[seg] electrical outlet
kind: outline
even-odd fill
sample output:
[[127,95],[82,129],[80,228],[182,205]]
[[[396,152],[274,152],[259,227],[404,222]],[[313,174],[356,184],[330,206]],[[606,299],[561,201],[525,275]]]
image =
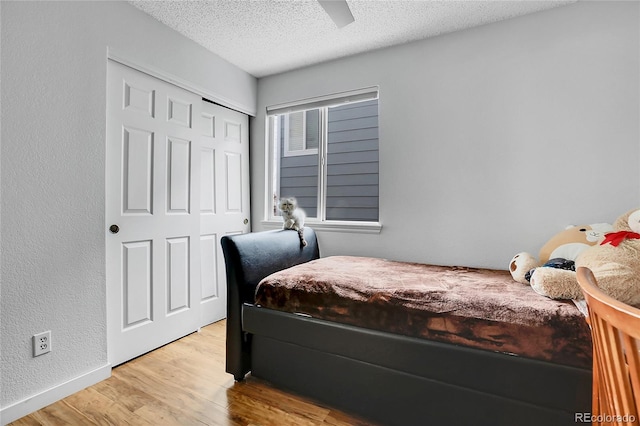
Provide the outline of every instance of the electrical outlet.
[[36,357],[42,355],[51,351],[51,331],[45,331],[45,332],[37,334],[33,336],[33,356]]

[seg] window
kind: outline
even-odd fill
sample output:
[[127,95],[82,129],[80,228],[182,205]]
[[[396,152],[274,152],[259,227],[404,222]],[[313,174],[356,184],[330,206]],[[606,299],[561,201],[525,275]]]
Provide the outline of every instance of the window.
[[378,88],[372,88],[285,105],[267,108],[267,120],[270,166],[268,183],[269,187],[269,219],[275,219],[280,214],[276,205],[281,197],[295,197],[300,207],[305,210],[308,222],[317,224],[370,224],[379,222],[378,202]]

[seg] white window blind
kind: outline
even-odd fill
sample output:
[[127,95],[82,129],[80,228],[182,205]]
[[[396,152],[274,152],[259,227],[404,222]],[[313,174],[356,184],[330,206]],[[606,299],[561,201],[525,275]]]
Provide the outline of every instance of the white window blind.
[[297,112],[289,115],[289,119],[288,126],[289,124],[288,147],[288,151],[301,151],[305,149],[305,135],[304,116],[304,112]]
[[267,115],[276,115],[326,107],[331,107],[347,103],[378,99],[378,94],[379,90],[377,86],[328,95],[317,97],[309,98],[302,100],[270,106],[266,107]]

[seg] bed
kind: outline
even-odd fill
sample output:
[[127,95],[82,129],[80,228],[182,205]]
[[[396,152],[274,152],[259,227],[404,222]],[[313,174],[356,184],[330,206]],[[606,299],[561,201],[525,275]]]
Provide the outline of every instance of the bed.
[[[425,424],[488,425],[575,425],[576,413],[589,412],[591,405],[590,332],[582,315],[572,303],[541,298],[529,289],[514,282],[504,283],[506,271],[445,267],[354,257],[321,258],[316,236],[312,228],[305,228],[308,245],[301,249],[297,233],[292,231],[270,231],[222,237],[227,277],[228,293],[226,369],[239,382],[249,373],[283,389],[297,393],[380,424],[399,425]],[[417,295],[415,274],[431,279],[431,295],[426,298]],[[521,302],[505,304],[490,293],[501,294],[512,291]],[[475,295],[463,291],[495,281],[504,284],[491,284]],[[524,290],[535,300],[533,312],[528,311]],[[296,281],[306,282],[311,291],[287,284]],[[355,302],[344,303],[341,293],[350,293]],[[385,283],[392,281],[398,285],[388,292]],[[355,277],[360,277],[358,286],[348,287]],[[476,306],[490,306],[479,314]],[[347,287],[335,285],[345,280]]]

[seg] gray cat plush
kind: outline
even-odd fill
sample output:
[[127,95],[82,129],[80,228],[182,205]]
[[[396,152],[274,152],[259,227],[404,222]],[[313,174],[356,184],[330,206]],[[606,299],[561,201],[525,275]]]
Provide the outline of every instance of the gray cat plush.
[[305,214],[303,210],[297,206],[297,200],[294,198],[282,198],[279,203],[279,208],[282,213],[283,221],[283,229],[293,230],[297,231],[300,239],[301,247],[306,247],[307,243],[304,237],[304,226]]

